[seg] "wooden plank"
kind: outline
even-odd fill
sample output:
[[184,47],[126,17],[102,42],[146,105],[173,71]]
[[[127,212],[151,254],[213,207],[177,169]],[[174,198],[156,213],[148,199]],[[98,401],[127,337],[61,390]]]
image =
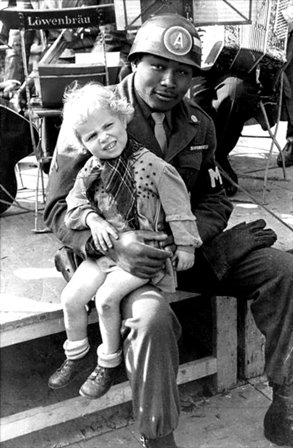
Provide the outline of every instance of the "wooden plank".
[[0,326],[1,333],[3,333],[11,331],[32,325],[37,324],[41,322],[47,322],[50,320],[54,320],[63,317],[62,309],[58,309],[53,311],[39,312],[34,313],[36,314],[31,314],[27,316],[16,317],[13,321],[12,319],[5,321],[3,318],[3,322]]
[[[1,328],[0,339],[0,348],[11,345],[28,341],[60,332],[65,331],[63,315],[62,309],[51,313],[45,313],[31,317],[26,320],[22,320],[14,325],[6,325]],[[91,313],[87,322],[90,324],[97,322],[98,320],[96,313]]]
[[[22,317],[18,319],[6,322],[0,325],[0,348],[23,342],[64,331],[63,313],[61,309],[50,312],[44,312]],[[175,293],[166,294],[169,303],[181,301],[193,297],[200,296],[199,294],[182,291],[178,291]],[[89,316],[89,324],[94,323],[98,321],[95,311],[93,310]]]
[[257,328],[252,315],[250,307],[250,303],[244,302],[239,309],[238,315],[239,319],[238,331],[239,351],[239,377],[246,380],[252,378],[260,376],[264,373],[265,357],[265,338]]
[[216,386],[218,392],[226,390],[236,385],[237,381],[237,300],[232,297],[227,297],[217,297],[213,298],[213,324],[214,328],[213,333],[213,339],[214,355],[217,360],[217,367]]
[[[113,386],[107,394],[97,400],[89,400],[80,396],[76,397],[51,405],[44,407],[38,407],[0,419],[0,424],[1,442],[2,442],[62,423],[114,406],[131,401],[131,390],[128,381],[120,384]],[[201,378],[206,376],[215,374],[217,370],[217,360],[213,357],[207,357],[198,360],[182,364],[179,368],[177,383],[181,384]]]
[[187,363],[180,365],[178,374],[177,378],[177,382],[179,385],[199,379],[208,376],[215,374],[217,371],[217,359],[211,355],[207,357],[201,358],[197,360],[191,361]]
[[31,340],[35,339],[52,334],[64,331],[64,327],[63,314],[62,316],[47,320],[33,322],[29,324],[4,331],[1,331],[0,346],[1,348]]

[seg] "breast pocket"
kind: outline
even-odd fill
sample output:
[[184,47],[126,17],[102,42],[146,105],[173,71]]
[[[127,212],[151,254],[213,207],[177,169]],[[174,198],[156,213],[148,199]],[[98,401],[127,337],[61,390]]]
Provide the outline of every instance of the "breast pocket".
[[202,161],[202,150],[196,150],[192,151],[191,149],[187,148],[179,154],[176,158],[175,162],[175,166],[185,183],[188,191],[191,191],[196,182],[201,165]]

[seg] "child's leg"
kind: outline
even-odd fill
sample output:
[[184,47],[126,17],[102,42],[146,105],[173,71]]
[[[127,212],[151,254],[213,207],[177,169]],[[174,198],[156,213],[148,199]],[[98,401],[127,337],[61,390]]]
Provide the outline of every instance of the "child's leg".
[[85,367],[90,367],[90,361],[86,355],[90,348],[87,336],[87,314],[85,306],[92,298],[105,278],[105,274],[100,270],[95,261],[85,259],[77,269],[71,279],[62,292],[61,299],[63,305],[64,319],[67,337],[63,347],[65,352],[66,358],[65,362],[51,375],[48,381],[49,388],[58,389],[67,386],[76,376],[84,371]]
[[103,343],[98,348],[98,365],[79,390],[80,395],[92,399],[101,397],[109,390],[115,379],[119,370],[119,366],[122,360],[122,351],[120,347],[120,328],[121,324],[120,311],[120,302],[129,293],[148,282],[148,279],[141,279],[130,274],[118,268],[109,272],[104,282],[96,293],[96,306],[99,318],[100,329]]
[[64,320],[67,337],[64,347],[67,358],[75,359],[80,357],[88,352],[89,346],[87,336],[87,314],[85,306],[93,297],[99,287],[103,282],[105,278],[105,274],[100,270],[95,262],[89,259],[82,262],[67,285],[65,287],[61,295],[61,301],[63,306],[64,316]]
[[[120,335],[121,320],[120,313],[120,303],[123,298],[131,292],[140,287],[148,282],[148,279],[142,279],[120,269],[109,272],[103,284],[101,285],[96,294],[96,306],[99,317],[100,330],[103,343],[98,349],[99,363],[105,367],[114,367],[113,362],[111,362],[112,355],[117,354],[121,346]],[[109,361],[107,366],[106,357]]]

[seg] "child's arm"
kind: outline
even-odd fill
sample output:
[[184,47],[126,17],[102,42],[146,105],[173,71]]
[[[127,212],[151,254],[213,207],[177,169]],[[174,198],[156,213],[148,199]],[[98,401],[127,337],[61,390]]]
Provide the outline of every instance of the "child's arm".
[[86,182],[92,176],[93,160],[91,157],[86,163],[84,167],[79,171],[73,187],[70,191],[66,198],[67,206],[67,211],[64,220],[67,227],[74,230],[81,230],[89,227],[97,250],[103,253],[108,251],[113,245],[111,240],[111,236],[115,239],[119,238],[118,233],[114,227],[104,219],[92,205],[87,196]]
[[86,225],[90,228],[91,232],[95,245],[100,252],[106,252],[113,247],[112,240],[111,242],[111,237],[117,240],[119,237],[119,235],[115,228],[103,218],[93,211],[92,211],[87,214],[86,219]]
[[192,246],[178,246],[175,251],[174,260],[176,264],[176,271],[182,271],[190,269],[193,266],[195,257],[194,254],[194,247]]
[[88,214],[96,211],[94,207],[91,204],[87,196],[86,191],[87,191],[85,182],[91,175],[93,160],[94,159],[90,158],[82,169],[78,173],[73,186],[66,197],[67,208],[64,220],[66,227],[73,230],[82,230],[87,228],[86,219]]
[[157,186],[161,202],[165,215],[165,220],[169,225],[176,245],[185,247],[189,246],[193,246],[193,249],[200,247],[202,244],[202,240],[199,234],[195,215],[192,213],[189,194],[183,180],[177,171],[173,166],[166,164],[161,173]]

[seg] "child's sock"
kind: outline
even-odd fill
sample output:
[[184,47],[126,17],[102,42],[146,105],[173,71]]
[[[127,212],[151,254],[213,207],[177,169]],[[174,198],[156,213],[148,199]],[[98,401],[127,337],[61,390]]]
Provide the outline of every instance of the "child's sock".
[[122,349],[120,349],[115,353],[111,354],[107,354],[103,353],[103,344],[100,344],[97,350],[98,360],[98,365],[101,367],[108,368],[112,368],[116,367],[120,365],[122,361]]
[[69,359],[74,360],[82,358],[87,354],[90,349],[88,338],[87,337],[82,340],[74,341],[72,341],[67,339],[64,343],[63,347],[65,352],[66,357]]

